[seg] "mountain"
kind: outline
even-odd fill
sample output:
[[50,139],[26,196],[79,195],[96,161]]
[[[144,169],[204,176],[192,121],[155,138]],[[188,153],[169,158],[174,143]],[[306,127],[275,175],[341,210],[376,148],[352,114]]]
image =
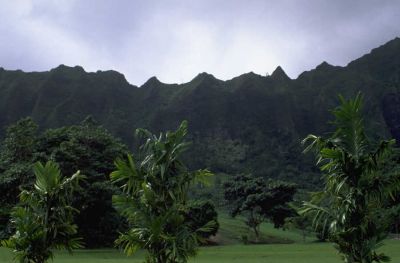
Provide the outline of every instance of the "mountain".
[[0,127],[4,129],[8,125],[25,116],[32,116],[42,129],[74,124],[83,120],[87,115],[91,115],[113,133],[132,146],[138,145],[133,136],[134,128],[143,127],[156,132],[173,129],[184,119],[189,121],[190,139],[194,145],[185,157],[192,168],[208,167],[214,171],[224,173],[250,172],[257,175],[294,181],[305,187],[317,184],[319,176],[313,165],[313,156],[302,154],[301,140],[309,133],[322,134],[331,131],[329,110],[338,104],[337,93],[349,98],[361,90],[365,98],[364,112],[371,136],[394,137],[400,141],[400,39],[396,38],[343,67],[334,66],[324,62],[314,69],[304,72],[296,79],[290,79],[280,66],[269,76],[261,76],[251,72],[224,82],[207,73],[201,73],[189,82],[182,84],[166,84],[153,77],[140,87],[129,84],[123,75],[115,71],[98,71],[94,73],[85,72],[81,66],[71,67],[62,65],[47,72],[33,72],[11,71],[0,68]]

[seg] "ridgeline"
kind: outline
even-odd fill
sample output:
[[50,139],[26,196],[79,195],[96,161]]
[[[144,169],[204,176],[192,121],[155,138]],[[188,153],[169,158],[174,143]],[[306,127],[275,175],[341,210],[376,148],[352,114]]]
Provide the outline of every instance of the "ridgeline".
[[319,174],[314,165],[313,156],[302,154],[301,140],[309,133],[322,134],[332,130],[329,124],[331,117],[329,110],[338,104],[337,93],[349,98],[361,91],[365,98],[365,114],[370,136],[393,137],[400,141],[400,39],[396,38],[344,67],[334,66],[324,62],[312,70],[304,72],[295,79],[290,79],[280,66],[270,76],[261,76],[251,72],[226,81],[219,80],[207,73],[201,73],[188,83],[180,84],[165,84],[153,77],[140,87],[129,84],[123,75],[115,71],[98,71],[94,73],[85,72],[82,67],[68,67],[63,65],[46,72],[35,72],[11,71],[0,68],[0,136],[4,134],[5,127],[23,117],[30,116],[38,123],[41,129],[60,127],[80,123],[86,116],[91,115],[114,135],[120,138],[130,146],[135,146],[134,129],[142,127],[155,132],[175,129],[183,119],[188,120],[190,139],[193,144],[185,159],[192,169],[207,167],[215,172],[231,174],[241,172],[294,182],[304,187],[311,187],[319,183]]

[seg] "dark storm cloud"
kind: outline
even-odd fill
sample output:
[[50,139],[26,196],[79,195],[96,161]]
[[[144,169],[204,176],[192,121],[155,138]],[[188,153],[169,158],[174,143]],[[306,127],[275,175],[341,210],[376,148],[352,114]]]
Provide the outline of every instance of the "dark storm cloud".
[[0,66],[11,69],[36,70],[47,70],[60,64],[81,65],[87,70],[94,71],[98,69],[115,69],[125,74],[130,82],[140,84],[153,75],[157,75],[164,82],[187,82],[199,72],[207,71],[222,79],[228,79],[245,72],[253,71],[260,74],[270,73],[280,64],[292,78],[305,70],[309,70],[324,61],[337,65],[343,65],[400,34],[400,1],[379,1],[355,1],[307,0],[275,1],[146,1],[116,1],[98,0],[82,1],[66,0],[60,1],[31,0],[11,1],[2,1],[0,12]]

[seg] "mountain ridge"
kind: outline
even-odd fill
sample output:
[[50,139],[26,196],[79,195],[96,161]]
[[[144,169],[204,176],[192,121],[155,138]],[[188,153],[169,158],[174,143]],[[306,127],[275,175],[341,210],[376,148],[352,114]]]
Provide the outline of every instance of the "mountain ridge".
[[[283,72],[288,78],[292,80],[296,80],[304,73],[309,72],[314,70],[330,68],[346,68],[371,55],[373,55],[382,48],[395,45],[397,46],[400,45],[400,37],[395,37],[395,38],[383,44],[378,47],[374,48],[368,53],[365,54],[360,57],[353,60],[349,62],[344,66],[340,66],[332,65],[326,61],[323,61],[313,69],[306,70],[300,73],[296,78],[292,78],[287,75],[281,66],[277,66],[273,72],[270,76],[272,76],[275,71]],[[27,71],[19,69],[10,70],[0,66],[0,71],[16,72],[25,73],[45,73],[62,69],[70,70],[74,69],[78,71],[90,74],[97,73],[103,73],[110,72],[115,73],[122,76],[126,80],[124,74],[118,71],[112,69],[108,70],[86,71],[83,67],[79,65],[70,66],[63,64],[61,64],[47,71]],[[151,77],[141,85],[133,84],[127,81],[131,86],[136,87],[143,87],[145,83],[146,83],[154,79],[162,84],[167,85],[184,85],[192,81],[198,77],[203,75],[207,75],[211,76],[217,80],[225,82],[230,81],[240,76],[233,77],[229,79],[223,80],[216,78],[213,74],[206,72],[200,73],[191,80],[187,82],[179,83],[165,83],[159,80],[157,76],[153,76]],[[241,75],[247,74],[251,73],[255,75],[263,77],[263,76],[255,73],[252,71]]]
[[220,80],[208,73],[200,73],[188,82],[180,84],[165,84],[154,76],[140,86],[131,85],[122,73],[111,70],[107,71],[87,72],[80,66],[71,67],[63,65],[45,72],[27,72],[0,69],[0,127],[3,135],[5,127],[23,117],[30,116],[44,129],[79,123],[88,115],[92,115],[101,124],[134,148],[137,143],[132,134],[135,128],[147,128],[154,132],[175,129],[183,119],[189,121],[189,138],[193,146],[186,156],[190,168],[208,167],[214,171],[229,174],[241,172],[254,173],[255,175],[285,179],[304,185],[318,183],[319,173],[314,169],[312,157],[303,155],[300,140],[309,133],[322,134],[330,131],[331,109],[338,104],[337,93],[349,98],[362,91],[365,101],[365,112],[369,129],[374,136],[393,137],[400,140],[400,69],[400,39],[396,38],[342,67],[323,62],[313,69],[302,73],[295,79],[290,79],[279,65],[269,77],[249,72],[228,80]]

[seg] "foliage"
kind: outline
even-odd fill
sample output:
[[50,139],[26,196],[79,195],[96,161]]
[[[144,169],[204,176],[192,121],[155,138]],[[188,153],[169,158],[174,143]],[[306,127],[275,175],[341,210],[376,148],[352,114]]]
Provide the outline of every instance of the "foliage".
[[53,256],[53,249],[66,249],[71,252],[74,249],[82,247],[81,243],[79,238],[74,237],[77,232],[77,227],[73,222],[73,214],[78,211],[71,206],[73,193],[78,187],[79,180],[83,178],[79,171],[70,177],[66,178],[62,177],[61,172],[57,164],[52,162],[47,162],[44,166],[39,162],[33,166],[33,168],[36,179],[33,190],[23,190],[20,195],[20,204],[13,209],[11,216],[13,225],[16,233],[7,240],[1,242],[2,245],[14,250],[16,261],[28,263],[43,263]]
[[[87,247],[99,247],[110,246],[118,235],[118,231],[124,230],[124,221],[112,206],[111,196],[119,191],[117,187],[111,186],[107,177],[114,167],[113,162],[116,157],[125,155],[127,151],[124,145],[90,117],[88,117],[78,125],[46,130],[39,134],[37,132],[37,125],[30,118],[24,119],[9,127],[6,138],[4,139],[0,153],[0,187],[1,193],[0,198],[3,208],[0,212],[0,223],[5,222],[5,229],[3,235],[7,235],[9,227],[7,223],[11,208],[17,203],[20,186],[25,188],[32,184],[34,179],[31,174],[32,164],[37,161],[53,160],[58,163],[63,174],[71,174],[80,169],[87,178],[82,184],[82,188],[75,192],[73,200],[73,206],[79,208],[81,212],[75,216],[74,222],[79,226],[79,235],[83,237]],[[19,155],[13,153],[17,151]]]
[[271,180],[267,182],[261,178],[255,178],[249,175],[237,175],[232,180],[225,183],[224,186],[225,190],[224,194],[225,198],[229,203],[231,207],[231,215],[234,217],[240,214],[246,215],[246,223],[254,232],[258,241],[260,233],[259,228],[261,223],[268,219],[272,221],[276,228],[283,226],[285,218],[291,216],[293,212],[291,208],[287,204],[293,200],[296,189],[294,185],[282,182],[272,181]]
[[87,247],[98,247],[111,246],[118,235],[118,232],[124,230],[124,221],[114,209],[111,201],[112,195],[119,192],[118,188],[110,184],[108,176],[114,168],[114,159],[125,155],[127,151],[126,146],[113,136],[90,117],[88,117],[79,125],[48,130],[40,137],[40,145],[39,152],[46,158],[50,158],[58,162],[63,173],[69,174],[79,169],[87,178],[82,184],[82,188],[75,193],[73,202],[75,207],[79,207],[80,213],[75,217],[75,222],[79,227],[79,235],[82,236]]
[[6,136],[0,146],[0,201],[1,205],[0,212],[0,237],[7,237],[10,233],[10,227],[8,226],[8,222],[12,207],[14,207],[18,201],[18,195],[20,191],[20,187],[27,187],[32,182],[33,178],[31,174],[32,164],[35,160],[35,154],[37,146],[37,132],[38,126],[33,122],[31,118],[24,118],[7,128]]
[[[193,231],[197,231],[197,233],[202,239],[206,239],[214,235],[218,232],[219,227],[218,218],[218,214],[213,203],[209,201],[198,201],[190,202],[187,209],[185,213],[185,221],[188,222],[192,230]],[[208,223],[210,227],[202,230],[202,227]]]
[[336,245],[337,249],[343,258],[344,262],[384,262],[390,259],[382,253],[377,253],[376,249],[380,247],[388,232],[388,228],[391,223],[383,205],[392,198],[394,192],[399,190],[400,182],[397,174],[385,169],[393,150],[394,140],[384,140],[376,145],[370,142],[366,135],[362,117],[362,97],[359,93],[353,100],[346,100],[340,96],[341,105],[333,111],[335,118],[333,123],[336,127],[336,132],[326,139],[321,137],[310,135],[305,139],[305,143],[310,142],[305,151],[315,149],[317,156],[317,162],[324,174],[325,187],[322,191],[314,194],[313,200],[305,203],[304,213],[311,212],[315,213],[315,221],[319,224],[329,227],[329,237]]
[[390,134],[400,140],[400,91],[398,65],[400,58],[400,39],[397,38],[343,67],[332,66],[325,62],[313,69],[302,73],[295,79],[288,79],[280,67],[268,77],[251,73],[247,73],[227,81],[221,81],[206,73],[200,74],[188,83],[176,84],[166,84],[152,78],[139,88],[128,83],[122,74],[112,71],[85,72],[82,67],[68,67],[63,65],[46,72],[25,73],[20,71],[0,70],[0,128],[4,128],[24,116],[32,116],[42,129],[75,125],[88,115],[92,115],[114,135],[131,147],[135,143],[130,132],[136,128],[142,127],[156,132],[173,129],[184,119],[191,123],[189,140],[194,143],[182,159],[191,170],[206,167],[215,172],[231,174],[250,173],[257,177],[269,175],[274,179],[294,182],[301,188],[316,190],[321,186],[319,169],[314,168],[312,155],[301,155],[302,148],[298,141],[309,133],[323,134],[329,130],[327,123],[332,117],[327,109],[336,106],[336,93],[352,96],[361,89],[368,103],[365,106],[366,118],[371,119],[368,130],[379,135]]
[[9,165],[10,163],[23,160],[28,162],[32,159],[34,151],[36,144],[37,131],[38,127],[36,123],[32,119],[28,117],[20,120],[16,123],[8,127],[6,133],[6,137],[2,145],[3,150],[2,153],[2,165]]
[[37,146],[37,132],[38,126],[33,122],[31,118],[24,118],[7,128],[6,136],[1,144],[0,155],[0,172],[2,176],[0,178],[0,200],[3,205],[7,205],[14,206],[18,199],[19,187],[24,186],[31,183],[32,177],[30,174],[32,168],[32,164],[35,159],[35,154]]
[[146,261],[158,263],[187,262],[188,257],[195,255],[197,246],[202,233],[210,231],[215,227],[215,221],[211,221],[194,230],[192,222],[185,220],[185,213],[188,207],[187,198],[189,186],[198,178],[203,178],[211,175],[207,170],[199,170],[191,173],[179,159],[189,145],[184,140],[187,130],[187,123],[183,122],[175,132],[168,132],[157,137],[146,130],[138,130],[137,134],[144,137],[147,141],[141,146],[140,159],[138,163],[129,154],[127,160],[117,159],[116,164],[117,169],[111,173],[111,179],[114,184],[120,185],[123,193],[113,197],[113,202],[118,211],[127,218],[131,228],[119,237],[116,242],[127,254],[132,254],[139,248],[147,250],[148,255]]

